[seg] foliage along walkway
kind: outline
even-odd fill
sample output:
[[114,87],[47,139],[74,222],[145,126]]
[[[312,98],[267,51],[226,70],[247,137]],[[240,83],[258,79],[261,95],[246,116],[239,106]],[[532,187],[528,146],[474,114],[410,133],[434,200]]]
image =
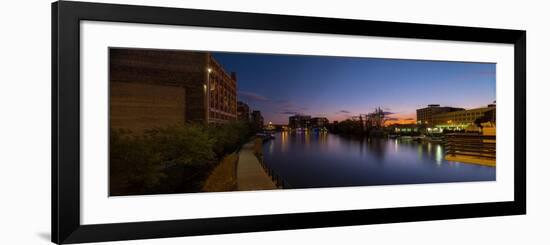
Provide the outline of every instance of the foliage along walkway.
[[238,190],[262,190],[277,189],[276,185],[262,167],[260,163],[254,154],[253,147],[254,149],[254,140],[243,145],[239,153],[239,159],[237,167],[237,186]]

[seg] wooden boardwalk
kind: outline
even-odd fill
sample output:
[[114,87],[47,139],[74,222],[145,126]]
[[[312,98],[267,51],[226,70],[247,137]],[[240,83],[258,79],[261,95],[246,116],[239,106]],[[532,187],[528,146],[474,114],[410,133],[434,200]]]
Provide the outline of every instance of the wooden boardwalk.
[[452,161],[477,164],[494,167],[496,166],[496,135],[487,135],[463,133],[455,133],[445,135],[445,146],[446,150],[445,157],[446,161]]
[[262,190],[277,189],[277,187],[268,174],[264,170],[256,157],[253,152],[254,140],[245,144],[241,149],[239,153],[239,159],[237,167],[237,186],[238,190]]

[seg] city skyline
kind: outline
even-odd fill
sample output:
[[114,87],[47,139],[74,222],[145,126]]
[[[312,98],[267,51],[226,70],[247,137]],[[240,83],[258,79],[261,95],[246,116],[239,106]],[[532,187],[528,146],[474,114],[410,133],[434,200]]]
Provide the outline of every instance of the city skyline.
[[248,104],[252,109],[261,111],[266,123],[284,124],[288,123],[288,117],[297,114],[311,115],[313,117],[325,117],[332,121],[336,120],[341,121],[356,115],[370,113],[378,106],[389,113],[388,117],[392,122],[408,123],[416,121],[416,109],[422,108],[430,104],[438,104],[469,109],[486,106],[496,100],[496,64],[484,63],[367,58],[319,56],[230,53],[213,52],[212,54],[225,70],[237,73],[238,89],[238,99]]

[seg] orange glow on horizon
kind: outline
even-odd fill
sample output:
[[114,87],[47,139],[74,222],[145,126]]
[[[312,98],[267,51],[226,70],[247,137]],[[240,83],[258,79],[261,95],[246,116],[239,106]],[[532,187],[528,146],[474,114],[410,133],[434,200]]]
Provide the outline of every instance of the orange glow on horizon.
[[416,124],[416,119],[406,118],[403,119],[393,120],[386,121],[384,125],[386,126],[394,124]]

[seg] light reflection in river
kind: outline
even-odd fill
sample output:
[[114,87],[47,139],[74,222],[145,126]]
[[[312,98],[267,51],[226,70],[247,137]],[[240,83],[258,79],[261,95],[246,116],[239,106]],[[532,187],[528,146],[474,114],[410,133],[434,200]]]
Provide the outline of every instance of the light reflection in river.
[[436,145],[435,159],[438,165],[440,165],[442,163],[443,157],[443,153],[442,146],[440,145]]
[[264,143],[264,160],[276,173],[294,188],[376,185],[475,181],[495,181],[495,168],[472,164],[456,163],[446,161],[444,155],[444,147],[436,143],[420,143],[410,140],[367,138],[356,138],[344,137],[324,132],[284,132],[275,134],[275,139]]

